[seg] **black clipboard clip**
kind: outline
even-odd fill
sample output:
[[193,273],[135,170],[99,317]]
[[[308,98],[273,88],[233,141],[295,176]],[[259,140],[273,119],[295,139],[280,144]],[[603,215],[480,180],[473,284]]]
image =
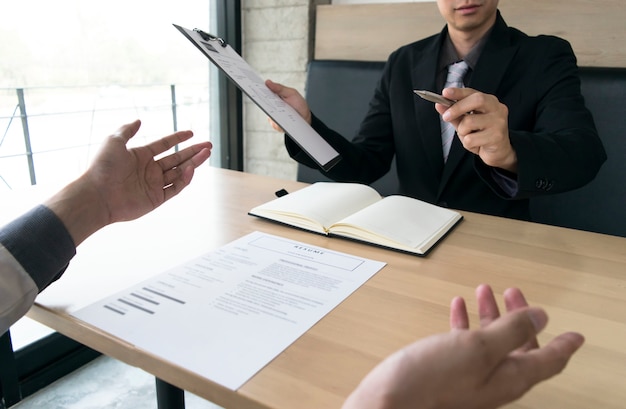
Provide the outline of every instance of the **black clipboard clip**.
[[227,43],[221,38],[205,32],[197,28],[192,29],[196,32],[206,41],[218,41],[222,47],[226,47]]

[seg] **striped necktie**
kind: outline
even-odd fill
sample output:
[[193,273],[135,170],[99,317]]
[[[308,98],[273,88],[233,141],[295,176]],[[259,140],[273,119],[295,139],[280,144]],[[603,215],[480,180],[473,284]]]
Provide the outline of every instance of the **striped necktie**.
[[[454,87],[459,88],[463,88],[464,86],[463,79],[469,67],[465,61],[459,61],[459,62],[449,65],[447,77],[444,88]],[[443,121],[440,116],[441,124],[441,132],[443,152],[444,164],[447,160],[449,153],[455,134],[455,128],[451,123]]]

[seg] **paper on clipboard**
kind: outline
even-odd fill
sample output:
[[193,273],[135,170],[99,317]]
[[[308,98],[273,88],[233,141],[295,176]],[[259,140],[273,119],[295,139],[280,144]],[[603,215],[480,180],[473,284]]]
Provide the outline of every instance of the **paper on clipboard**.
[[326,171],[333,167],[341,158],[337,151],[314,130],[295,110],[267,87],[262,79],[237,52],[220,38],[207,34],[196,29],[190,30],[174,24],[177,29],[195,45],[202,53],[234,82],[239,89],[243,92],[270,117],[306,152]]

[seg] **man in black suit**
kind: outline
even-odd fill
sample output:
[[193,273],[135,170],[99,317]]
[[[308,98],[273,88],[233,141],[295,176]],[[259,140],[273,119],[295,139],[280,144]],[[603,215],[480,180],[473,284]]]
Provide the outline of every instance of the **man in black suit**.
[[[552,36],[530,37],[516,29],[508,27],[497,9],[498,0],[437,0],[438,8],[448,25],[438,34],[399,48],[389,58],[370,104],[369,110],[353,140],[349,141],[324,125],[322,121],[311,113],[304,99],[296,90],[268,80],[267,85],[300,113],[341,155],[343,159],[326,174],[334,180],[370,183],[387,173],[395,154],[400,193],[446,207],[521,219],[529,219],[528,199],[534,196],[571,190],[583,186],[594,178],[607,157],[581,93],[575,55],[568,41]],[[449,64],[464,60],[470,68],[463,78],[464,87],[444,88]],[[436,91],[457,102],[450,107],[422,100],[412,90]],[[440,118],[457,129],[447,156],[444,160]],[[286,138],[287,149],[295,160],[312,167],[317,165],[294,142]]]

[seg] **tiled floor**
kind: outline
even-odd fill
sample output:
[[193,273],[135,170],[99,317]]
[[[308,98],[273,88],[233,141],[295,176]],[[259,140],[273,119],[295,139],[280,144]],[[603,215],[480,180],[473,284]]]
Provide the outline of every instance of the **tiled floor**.
[[[155,382],[154,377],[140,369],[132,367],[108,357],[103,356],[96,359],[78,370],[13,406],[12,409],[101,409],[105,408],[126,409],[157,409]],[[220,409],[218,406],[196,396],[186,392],[185,397],[186,409]]]

